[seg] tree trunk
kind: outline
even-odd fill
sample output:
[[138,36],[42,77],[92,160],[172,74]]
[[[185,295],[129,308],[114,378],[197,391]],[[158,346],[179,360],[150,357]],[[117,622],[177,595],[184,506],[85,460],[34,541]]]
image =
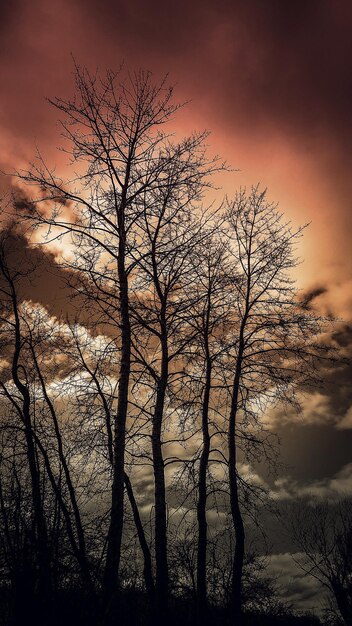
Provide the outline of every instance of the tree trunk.
[[144,568],[143,570],[146,589],[150,600],[151,606],[154,606],[155,591],[152,570],[152,562],[149,547],[146,539],[137,504],[134,496],[132,484],[126,472],[124,479],[127,493],[130,503],[138,536],[138,537],[144,560]]
[[238,404],[244,345],[243,338],[243,328],[244,324],[242,324],[240,336],[239,351],[237,356],[235,373],[232,394],[231,409],[229,422],[228,437],[229,476],[230,496],[230,502],[231,512],[235,534],[235,546],[231,584],[230,599],[230,611],[231,619],[235,620],[236,626],[242,624],[242,582],[244,558],[245,538],[245,534],[239,499],[239,495],[237,469],[237,453],[236,430],[236,423],[238,411]]
[[12,305],[15,321],[15,340],[14,351],[12,361],[12,377],[15,385],[22,399],[22,405],[20,410],[23,423],[27,450],[27,457],[31,480],[32,499],[38,568],[38,583],[37,592],[38,596],[48,605],[51,592],[51,571],[47,532],[45,517],[42,498],[40,475],[37,460],[33,429],[30,410],[31,402],[27,382],[23,383],[20,378],[19,373],[20,369],[26,377],[24,367],[20,364],[21,346],[21,333],[20,320],[18,310],[17,298],[14,285],[9,274],[7,278],[11,292]]
[[344,622],[346,626],[352,626],[352,607],[349,601],[348,596],[348,591],[344,589],[342,585],[337,581],[333,581],[331,584],[334,594],[337,605]]
[[161,375],[157,387],[156,401],[153,418],[152,439],[152,448],[154,479],[155,509],[155,547],[156,569],[156,599],[158,615],[160,620],[166,619],[167,613],[169,583],[168,576],[167,545],[167,511],[166,504],[165,471],[162,449],[161,434],[165,399],[168,375],[168,364],[167,341],[164,337],[162,341],[162,354]]
[[71,518],[71,514],[64,500],[60,486],[58,485],[52,470],[49,457],[46,450],[36,435],[35,440],[37,446],[43,457],[48,477],[51,485],[56,496],[59,507],[63,514],[66,525],[66,530],[72,549],[72,551],[77,561],[81,571],[81,578],[87,592],[90,594],[94,594],[94,587],[85,548],[83,552],[79,539],[77,545]]
[[108,534],[107,551],[103,585],[107,598],[111,599],[118,587],[123,525],[124,477],[126,426],[131,358],[131,333],[129,311],[128,279],[125,269],[125,237],[124,233],[120,235],[118,268],[119,278],[119,291],[121,322],[121,358],[118,382],[118,403],[114,426],[114,457],[110,523]]
[[197,520],[198,524],[198,539],[197,562],[197,616],[199,626],[204,623],[207,606],[206,560],[207,554],[207,523],[206,514],[207,492],[207,473],[210,449],[210,441],[208,419],[210,393],[212,364],[208,351],[208,345],[207,347],[206,375],[202,411],[202,434],[203,444],[199,467],[198,486]]
[[[152,571],[152,561],[149,547],[146,538],[137,503],[134,494],[131,482],[127,473],[125,471],[124,476],[124,483],[131,508],[144,561],[144,576],[146,587],[150,600],[151,606],[153,606],[155,593],[153,576]],[[99,381],[95,372],[90,369],[84,359],[81,352],[82,361],[86,370],[92,378],[95,384],[104,409],[106,424],[108,456],[112,469],[114,466],[114,459],[113,436],[111,425],[111,415],[110,408]]]
[[48,395],[45,382],[37,360],[36,354],[33,346],[31,346],[32,355],[41,385],[43,395],[49,409],[53,424],[58,447],[58,453],[61,465],[63,470],[73,512],[78,542],[77,546],[73,531],[71,517],[66,505],[62,496],[61,489],[57,484],[54,476],[51,470],[50,462],[45,450],[42,448],[49,479],[57,496],[58,502],[64,515],[69,537],[73,550],[81,569],[82,581],[85,586],[88,593],[94,593],[94,587],[92,579],[87,555],[84,528],[83,527],[75,490],[71,477],[71,473],[65,456],[61,433],[55,409],[53,403]]

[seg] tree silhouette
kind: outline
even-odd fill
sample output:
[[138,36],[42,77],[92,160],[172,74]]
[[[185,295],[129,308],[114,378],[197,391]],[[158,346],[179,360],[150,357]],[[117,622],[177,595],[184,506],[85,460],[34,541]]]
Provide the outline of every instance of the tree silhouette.
[[241,590],[245,549],[245,532],[239,497],[238,441],[244,433],[254,431],[253,446],[260,421],[258,418],[271,402],[295,402],[294,392],[295,386],[312,384],[315,379],[313,366],[320,348],[311,341],[320,331],[319,319],[315,315],[310,315],[299,306],[292,271],[296,264],[295,247],[303,229],[293,231],[290,224],[285,222],[282,215],[275,205],[267,201],[266,192],[254,187],[249,195],[240,190],[233,202],[228,203],[227,213],[230,253],[233,257],[232,281],[234,314],[233,327],[233,342],[225,357],[232,381],[230,389],[230,408],[228,416],[228,449],[230,506],[236,538],[233,564],[231,602],[236,619],[240,620],[242,597]]
[[[149,72],[130,75],[108,73],[101,79],[75,66],[76,93],[72,99],[52,101],[62,118],[63,150],[70,156],[72,176],[64,180],[39,155],[29,170],[18,175],[33,197],[17,208],[20,226],[45,244],[59,242],[67,253],[58,261],[66,276],[70,305],[70,320],[49,319],[43,307],[18,301],[16,280],[28,280],[27,272],[13,274],[8,265],[4,233],[0,271],[5,306],[1,320],[10,366],[1,385],[3,399],[17,416],[24,434],[20,453],[26,460],[26,482],[30,476],[34,534],[32,543],[25,537],[32,516],[25,518],[15,533],[24,555],[29,543],[36,556],[38,583],[41,597],[61,593],[67,581],[76,593],[86,592],[104,624],[112,624],[124,610],[127,621],[139,603],[126,605],[129,589],[140,598],[146,590],[153,620],[163,624],[170,617],[169,602],[193,602],[199,624],[213,620],[213,608],[224,618],[225,607],[237,624],[242,624],[244,611],[253,611],[243,592],[246,551],[246,521],[256,494],[263,495],[241,468],[270,453],[270,439],[261,418],[272,405],[290,403],[296,407],[295,389],[316,382],[314,367],[324,348],[316,340],[324,322],[300,303],[292,274],[297,264],[296,247],[304,229],[294,230],[259,187],[239,191],[234,198],[208,207],[205,195],[212,175],[226,166],[217,159],[208,158],[205,143],[208,133],[198,133],[179,141],[167,133],[167,125],[179,108],[164,81],[155,85]],[[6,478],[0,489],[0,509],[4,530],[6,559],[17,558],[10,530],[17,522],[5,501],[8,496],[16,503],[25,501],[17,479],[19,466],[11,447]],[[78,565],[80,587],[72,570]],[[76,302],[76,319],[71,313]]]
[[289,526],[296,545],[303,556],[295,561],[306,574],[314,577],[329,591],[344,622],[348,626],[352,625],[352,508],[350,500],[343,500],[326,503],[316,502],[307,503],[302,501],[290,511],[290,521]]

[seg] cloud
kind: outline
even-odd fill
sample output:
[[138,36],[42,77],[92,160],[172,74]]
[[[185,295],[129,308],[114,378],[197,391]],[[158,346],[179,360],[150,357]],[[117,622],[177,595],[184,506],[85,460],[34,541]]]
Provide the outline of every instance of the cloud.
[[334,423],[334,418],[332,412],[330,396],[319,391],[315,391],[310,393],[297,392],[296,399],[300,406],[300,410],[290,406],[286,407],[278,405],[274,407],[269,407],[263,419],[265,425],[274,430],[279,426],[283,426],[289,424],[309,425],[314,424],[329,424]]
[[265,481],[253,467],[248,463],[238,463],[238,472],[242,480],[251,487],[258,488],[262,491],[263,490],[267,490],[267,485]]
[[291,477],[283,477],[279,478],[274,481],[274,486],[269,493],[269,498],[275,501],[293,500],[304,498],[311,501],[322,500],[334,501],[348,497],[352,497],[352,463],[348,463],[339,470],[334,476],[309,482],[302,483],[292,479]]
[[323,588],[315,578],[305,575],[299,566],[299,561],[305,556],[300,553],[285,553],[271,554],[266,561],[267,564],[265,574],[271,576],[277,580],[278,586],[278,592],[284,601],[294,606],[295,610],[299,611],[316,610],[319,614],[324,607],[327,597],[326,593]]
[[313,306],[316,302],[316,299],[327,292],[327,286],[317,286],[315,287],[311,287],[307,289],[301,294],[300,301],[302,308],[307,309],[305,310],[310,310],[316,308]]
[[313,298],[311,298],[309,303],[313,305],[310,307],[325,315],[341,318],[347,320],[351,320],[352,302],[352,278],[349,276],[345,277],[341,276],[336,276],[335,280],[333,281],[324,288],[323,287],[313,290]]
[[[320,338],[321,343],[332,348],[332,359],[326,357],[315,363],[316,373],[319,380],[315,388],[303,387],[297,389],[295,397],[298,407],[278,405],[268,406],[263,418],[263,424],[273,430],[289,426],[330,426],[339,430],[352,428],[351,408],[352,404],[352,389],[351,385],[352,371],[352,326],[350,322],[337,321],[332,323],[328,329]],[[317,297],[317,290],[313,290],[313,295],[308,293],[308,306],[313,307],[313,302],[318,298],[323,296],[326,292],[319,289]]]
[[346,413],[342,419],[337,425],[337,428],[342,430],[347,429],[351,429],[352,427],[352,406],[351,406]]

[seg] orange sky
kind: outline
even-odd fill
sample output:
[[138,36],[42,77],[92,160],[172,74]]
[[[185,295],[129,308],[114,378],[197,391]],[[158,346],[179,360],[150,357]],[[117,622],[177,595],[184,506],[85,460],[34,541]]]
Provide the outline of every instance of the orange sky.
[[204,1],[120,0],[49,0],[17,1],[0,4],[0,167],[8,171],[32,158],[36,142],[50,161],[61,158],[53,151],[58,142],[56,114],[45,101],[46,96],[65,95],[71,91],[72,54],[81,63],[93,68],[118,67],[123,60],[131,69],[142,67],[154,71],[157,76],[169,71],[171,82],[176,82],[178,98],[192,101],[178,118],[178,128],[186,133],[195,128],[211,129],[211,149],[225,157],[238,172],[223,177],[224,190],[230,194],[237,186],[259,182],[269,187],[270,195],[296,223],[313,222],[301,248],[305,262],[300,271],[302,285],[322,285],[329,288],[320,301],[339,314],[350,318],[352,298],[352,274],[349,238],[351,230],[351,185],[352,128],[350,105],[352,90],[352,46],[350,34],[352,6],[349,0],[270,0]]

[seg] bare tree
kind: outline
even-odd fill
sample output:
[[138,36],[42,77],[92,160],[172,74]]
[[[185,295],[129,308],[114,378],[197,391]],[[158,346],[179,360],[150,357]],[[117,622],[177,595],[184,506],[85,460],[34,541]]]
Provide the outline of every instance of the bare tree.
[[3,428],[8,423],[13,423],[13,415],[9,411],[9,415],[2,415],[1,423],[0,484],[0,522],[1,526],[0,545],[0,561],[2,585],[9,589],[10,599],[6,617],[6,606],[2,607],[4,621],[12,618],[19,621],[24,618],[23,606],[27,616],[32,614],[37,582],[36,570],[37,564],[36,543],[33,537],[33,528],[32,501],[29,471],[25,444],[23,434],[19,428]]
[[9,355],[11,382],[17,393],[12,393],[4,381],[0,381],[0,387],[3,395],[9,399],[22,425],[25,441],[27,459],[31,482],[32,503],[34,530],[34,543],[38,567],[37,594],[41,600],[48,598],[51,592],[51,572],[49,546],[40,475],[36,449],[35,432],[33,422],[32,405],[26,361],[23,357],[24,348],[21,317],[19,311],[18,283],[28,276],[28,271],[13,270],[8,262],[9,250],[11,243],[11,234],[5,231],[1,233],[0,248],[0,289],[2,297],[2,304],[1,321],[9,332],[9,342],[6,347]]
[[[28,463],[32,480],[32,491],[36,488],[33,495],[34,521],[37,528],[38,500],[45,530],[44,547],[40,545],[43,540],[37,529],[37,537],[34,542],[38,550],[46,548],[47,554],[47,567],[56,566],[53,556],[55,549],[53,541],[48,535],[48,512],[46,508],[46,494],[41,486],[47,481],[63,521],[72,552],[79,565],[82,581],[87,591],[94,592],[91,568],[88,555],[83,517],[74,477],[66,451],[67,444],[64,439],[60,422],[62,418],[58,414],[52,394],[48,391],[47,376],[58,376],[59,372],[57,367],[66,340],[60,332],[60,322],[48,323],[48,314],[40,307],[23,302],[23,282],[33,278],[34,273],[40,268],[35,266],[19,271],[14,268],[15,262],[13,254],[16,240],[15,231],[11,230],[2,232],[0,266],[2,290],[5,306],[1,316],[3,346],[9,354],[14,343],[15,351],[11,358],[11,374],[4,369],[0,383],[2,398],[6,400],[21,420],[27,444]],[[52,578],[50,571],[42,570],[42,561],[39,561],[38,568],[39,575],[48,578],[45,585],[49,585]],[[22,406],[19,402],[18,391],[23,400]],[[30,435],[32,445],[28,448],[28,439]],[[33,488],[33,472],[37,476]],[[7,424],[5,428],[11,428],[11,424]],[[43,594],[41,587],[37,593]],[[25,382],[21,384],[20,375]]]
[[[297,263],[295,248],[303,229],[293,230],[258,187],[238,193],[233,202],[227,201],[220,220],[215,210],[202,206],[210,175],[224,166],[206,157],[205,132],[177,141],[162,130],[178,109],[164,81],[155,86],[149,73],[140,72],[119,81],[122,74],[107,73],[103,80],[76,66],[76,93],[72,99],[52,101],[62,116],[64,147],[77,171],[64,181],[39,156],[28,172],[19,172],[20,179],[32,186],[33,198],[22,207],[22,219],[43,234],[43,242],[60,241],[70,249],[64,264],[80,310],[78,321],[86,326],[82,335],[74,326],[65,352],[69,365],[65,391],[74,389],[72,427],[67,443],[43,366],[45,342],[30,324],[26,329],[27,366],[21,361],[22,329],[15,289],[4,262],[5,295],[15,320],[3,316],[13,331],[12,380],[16,390],[16,398],[5,385],[2,390],[25,427],[37,533],[43,564],[48,540],[40,477],[44,477],[55,499],[56,531],[63,526],[88,588],[96,575],[102,582],[105,618],[109,622],[114,618],[116,593],[123,585],[119,575],[125,518],[124,493],[127,493],[143,559],[145,586],[161,620],[166,618],[170,588],[168,546],[169,502],[180,497],[176,507],[195,507],[197,518],[197,546],[187,569],[197,596],[198,618],[201,623],[207,610],[208,510],[219,499],[223,511],[230,505],[234,546],[230,577],[229,600],[232,614],[241,623],[243,598],[242,588],[245,547],[243,504],[250,488],[240,471],[240,462],[266,451],[260,415],[274,402],[295,402],[294,388],[311,383],[309,370],[319,350],[312,339],[320,330],[319,320],[299,304],[292,274]],[[94,468],[85,485],[95,502],[100,498],[104,512],[93,518],[101,530],[95,549],[88,548],[87,511],[78,496],[75,463],[68,458],[70,445],[75,462]],[[146,466],[153,491],[151,524],[155,558],[155,595],[153,561],[145,517],[138,505],[140,494],[133,489],[133,470]],[[28,367],[30,361],[51,441],[32,422]],[[170,497],[167,469],[171,465],[188,474],[188,491],[182,500],[176,486]],[[173,445],[187,445],[187,452],[173,453]],[[219,468],[227,477],[214,478]],[[131,554],[136,552],[136,543],[130,543]],[[136,581],[137,565],[130,578]],[[194,554],[198,569],[194,576]]]
[[[129,279],[132,268],[128,266],[127,253],[130,243],[135,246],[133,226],[145,193],[151,189],[165,186],[165,168],[174,156],[162,147],[166,137],[159,129],[178,108],[171,101],[172,91],[163,84],[153,85],[149,74],[140,72],[116,87],[116,76],[109,72],[103,82],[84,71],[76,67],[76,95],[72,101],[55,100],[54,105],[64,114],[63,133],[70,144],[68,150],[74,161],[84,171],[72,181],[63,181],[54,176],[41,160],[23,179],[46,190],[37,206],[37,223],[45,223],[74,235],[79,267],[84,271],[86,264],[94,277],[99,293],[113,294],[113,313],[116,317],[115,324],[119,330],[120,356],[118,379],[118,398],[113,433],[114,463],[111,496],[111,515],[107,546],[104,581],[107,597],[111,598],[117,588],[122,536],[126,425],[131,364],[131,336]],[[65,203],[73,205],[74,220],[67,218],[55,210],[49,219],[40,211],[41,203],[49,200],[62,208]],[[87,258],[87,263],[81,261]]]
[[179,147],[171,168],[167,171],[168,186],[146,197],[143,211],[139,220],[141,247],[142,252],[136,264],[138,271],[138,287],[135,299],[131,305],[133,312],[133,348],[134,358],[140,369],[139,376],[138,393],[143,399],[143,411],[151,414],[151,452],[154,478],[156,585],[157,598],[160,614],[165,616],[169,589],[167,546],[167,505],[165,471],[165,464],[173,461],[163,457],[163,434],[166,418],[170,421],[177,413],[182,403],[180,391],[184,375],[185,357],[196,331],[190,322],[192,318],[192,300],[191,291],[195,283],[191,253],[207,236],[204,226],[210,218],[206,210],[196,216],[194,203],[200,199],[207,183],[205,177],[211,173],[215,165],[205,160],[200,139],[196,137],[186,141]]
[[[40,157],[29,173],[20,173],[22,180],[40,188],[41,192],[35,199],[27,216],[36,226],[49,225],[49,239],[59,237],[66,233],[72,236],[76,258],[73,266],[86,278],[81,283],[81,294],[93,303],[94,310],[101,313],[100,322],[113,326],[119,348],[118,397],[113,429],[113,478],[111,492],[111,515],[106,554],[104,582],[107,598],[111,598],[117,589],[123,524],[123,502],[125,467],[126,425],[131,378],[131,306],[138,283],[135,276],[140,271],[151,278],[160,309],[159,334],[161,352],[160,375],[157,385],[152,437],[155,478],[155,492],[156,588],[160,606],[166,606],[168,583],[166,542],[166,513],[164,471],[161,443],[161,433],[169,363],[167,340],[166,300],[187,258],[185,251],[177,250],[170,257],[172,223],[176,237],[183,217],[192,213],[206,186],[208,175],[220,168],[216,160],[208,162],[205,156],[204,142],[206,134],[197,134],[179,143],[174,142],[160,130],[178,108],[172,101],[172,89],[166,88],[164,83],[153,85],[150,74],[141,72],[117,85],[117,76],[109,73],[103,81],[89,75],[87,71],[76,68],[76,97],[69,101],[56,100],[52,103],[65,115],[62,124],[67,150],[79,170],[73,180],[61,181],[46,165]],[[167,230],[169,247],[160,255]],[[48,216],[48,203],[54,204],[54,211]],[[167,274],[173,277],[169,285]]]
[[[105,431],[106,437],[103,453],[107,457],[109,466],[113,468],[114,462],[113,434],[112,427],[116,385],[109,384],[108,373],[114,364],[116,351],[113,341],[109,341],[105,347],[101,346],[98,352],[91,347],[89,335],[82,338],[76,328],[71,326],[71,331],[75,346],[76,363],[74,370],[74,374],[82,372],[88,377],[86,394],[80,393],[79,401],[88,404],[97,400],[101,408],[103,427]],[[131,480],[127,472],[125,472],[124,483],[131,509],[138,538],[144,561],[143,573],[146,587],[152,607],[154,603],[154,584],[151,553],[135,496]],[[75,383],[75,387],[81,388],[80,383]],[[100,425],[94,427],[101,431]]]
[[266,192],[256,187],[247,195],[243,189],[228,206],[227,215],[229,226],[228,234],[233,263],[233,321],[232,325],[233,341],[225,356],[224,366],[231,373],[230,400],[227,438],[230,499],[231,512],[236,538],[233,565],[231,598],[232,612],[241,620],[243,566],[245,551],[245,531],[240,502],[240,479],[238,465],[238,453],[242,442],[248,436],[249,445],[254,445],[256,432],[260,426],[260,415],[270,403],[295,403],[294,389],[298,385],[310,385],[315,377],[313,364],[319,350],[317,345],[313,345],[320,328],[319,319],[300,307],[292,273],[297,263],[295,247],[302,233],[302,227],[295,232],[289,223],[285,222],[279,210],[266,199]]
[[190,373],[194,392],[190,400],[195,410],[198,406],[201,414],[201,432],[202,440],[199,456],[199,463],[197,485],[197,511],[198,533],[197,562],[197,598],[199,623],[204,623],[207,607],[207,519],[206,514],[208,491],[208,472],[211,449],[211,420],[214,421],[214,407],[217,403],[216,385],[219,381],[217,367],[225,345],[224,329],[229,312],[228,302],[226,296],[226,246],[218,234],[221,229],[221,222],[217,219],[214,227],[192,253],[195,274],[194,283],[194,303],[190,303],[192,314],[192,325],[195,330],[195,348],[189,357]]
[[289,507],[289,520],[288,525],[293,537],[294,542],[301,554],[295,561],[306,575],[314,576],[330,593],[341,617],[346,626],[351,626],[352,622],[352,506],[349,499],[325,503],[303,500]]

